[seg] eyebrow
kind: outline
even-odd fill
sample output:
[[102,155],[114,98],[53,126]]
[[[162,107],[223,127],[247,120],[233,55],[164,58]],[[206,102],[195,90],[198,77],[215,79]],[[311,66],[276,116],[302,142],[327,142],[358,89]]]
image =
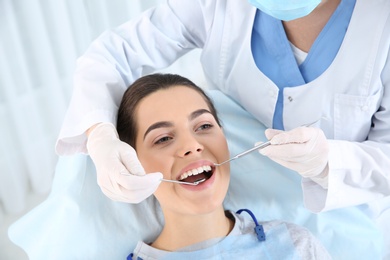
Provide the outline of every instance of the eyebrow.
[[[173,123],[168,121],[159,121],[161,122],[157,122],[148,127],[148,128],[145,133],[143,139],[145,139],[147,134],[153,130],[159,128],[173,127]],[[191,113],[188,118],[191,121],[203,114],[206,113],[212,114],[211,113],[211,112],[206,109],[200,109]]]

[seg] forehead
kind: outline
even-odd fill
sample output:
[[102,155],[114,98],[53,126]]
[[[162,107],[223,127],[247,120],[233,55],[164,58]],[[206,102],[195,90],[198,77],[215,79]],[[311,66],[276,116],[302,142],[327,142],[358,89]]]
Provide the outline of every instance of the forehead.
[[182,85],[178,86],[174,86],[167,89],[158,90],[144,98],[138,105],[136,111],[136,115],[139,126],[164,120],[172,120],[178,117],[188,116],[189,114],[198,109],[202,108],[210,110],[209,106],[202,95],[194,89]]

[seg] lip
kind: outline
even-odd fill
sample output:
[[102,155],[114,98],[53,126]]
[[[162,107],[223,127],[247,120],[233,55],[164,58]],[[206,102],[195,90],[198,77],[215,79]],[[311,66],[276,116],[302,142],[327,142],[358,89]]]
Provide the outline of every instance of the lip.
[[207,190],[208,188],[213,187],[214,181],[215,183],[216,175],[218,174],[216,174],[218,170],[216,169],[209,179],[208,179],[203,182],[202,182],[197,185],[193,186],[191,185],[179,184],[182,188],[187,190],[191,192],[198,192],[203,190]]
[[182,169],[179,173],[175,178],[177,180],[179,180],[180,176],[184,173],[190,170],[191,170],[204,166],[211,166],[213,168],[215,167],[213,162],[206,160],[202,160],[198,161],[191,163]]
[[179,180],[180,176],[184,173],[190,170],[191,170],[204,166],[211,166],[213,169],[213,173],[211,177],[195,186],[183,184],[180,184],[180,186],[190,190],[197,190],[204,189],[212,185],[214,182],[217,169],[214,165],[214,163],[208,160],[200,160],[189,164],[181,170],[175,178],[177,180]]
[[213,162],[206,160],[201,160],[189,164],[181,170],[175,178],[177,180],[179,180],[180,176],[184,173],[189,171],[190,170],[196,169],[203,166],[211,166],[213,168],[215,167]]

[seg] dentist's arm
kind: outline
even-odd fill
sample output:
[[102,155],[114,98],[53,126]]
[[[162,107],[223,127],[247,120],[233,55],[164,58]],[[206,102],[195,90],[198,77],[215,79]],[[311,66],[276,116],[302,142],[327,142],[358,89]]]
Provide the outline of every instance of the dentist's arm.
[[119,140],[117,132],[113,124],[107,123],[100,123],[90,128],[87,132],[88,139],[87,144],[88,152],[95,165],[97,173],[97,182],[104,194],[113,200],[130,203],[139,203],[154,193],[160,183],[163,176],[160,172],[146,174],[142,166],[137,157],[135,150],[129,145]]

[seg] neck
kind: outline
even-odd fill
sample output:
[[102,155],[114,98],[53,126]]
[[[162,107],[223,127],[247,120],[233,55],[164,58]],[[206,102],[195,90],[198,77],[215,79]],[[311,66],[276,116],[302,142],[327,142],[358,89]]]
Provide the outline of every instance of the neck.
[[183,215],[170,212],[171,213],[164,212],[165,224],[163,230],[156,240],[151,246],[162,250],[171,251],[175,251],[181,248],[195,244],[207,240],[227,236],[232,229],[234,224],[233,221],[227,218],[222,207],[210,213],[197,215],[198,214],[190,215]]
[[341,1],[342,0],[323,0],[310,14],[304,17],[294,20],[286,22],[287,21],[283,21],[283,25],[285,29],[287,37],[291,43],[303,51],[308,52],[316,39],[329,20],[332,15],[337,8]]

